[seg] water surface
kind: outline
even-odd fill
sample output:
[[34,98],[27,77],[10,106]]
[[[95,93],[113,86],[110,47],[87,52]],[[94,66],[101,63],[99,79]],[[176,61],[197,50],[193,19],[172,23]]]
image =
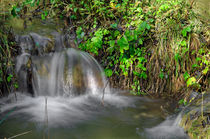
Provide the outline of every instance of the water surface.
[[[175,124],[176,116],[165,119],[164,113],[161,109],[161,106],[164,105],[164,101],[156,100],[152,100],[147,98],[127,96],[124,96],[116,94],[105,94],[104,107],[101,102],[101,95],[85,95],[73,98],[51,97],[40,97],[34,98],[24,95],[18,95],[17,102],[12,95],[9,99],[5,98],[0,101],[1,103],[0,107],[1,111],[0,117],[7,117],[0,125],[0,138],[9,137],[29,131],[30,132],[20,137],[22,139],[37,139],[49,136],[52,139],[70,139],[68,138],[77,139],[147,139],[151,138],[158,139],[156,138],[175,139],[185,139],[187,137],[183,130]],[[15,102],[7,102],[12,100]]]

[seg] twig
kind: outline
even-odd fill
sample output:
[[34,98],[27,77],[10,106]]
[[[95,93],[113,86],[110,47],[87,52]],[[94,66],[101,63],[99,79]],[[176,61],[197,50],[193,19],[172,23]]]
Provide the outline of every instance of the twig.
[[[45,99],[45,118],[46,126],[45,124],[47,133],[47,138],[49,139],[49,133],[48,120],[48,116],[47,103],[47,96]],[[45,139],[45,134],[44,137]]]
[[192,0],[190,6],[190,8],[192,8],[195,1],[196,0]]
[[202,119],[204,119],[203,114],[203,104],[204,106],[203,102],[204,100],[203,96],[205,92],[202,92],[202,98],[201,109],[201,113]]
[[26,131],[28,132],[24,132],[13,136],[8,138],[8,139],[12,139],[26,134],[30,133],[32,131]]
[[198,80],[197,82],[198,84],[203,77],[203,74]]
[[[105,90],[109,82],[108,78],[106,84],[103,89],[102,102],[103,107],[104,105],[104,98]],[[113,72],[114,74],[116,69],[116,67]]]
[[104,105],[104,99],[105,89],[107,86],[109,81],[107,80],[105,87],[103,89],[102,102],[103,107]]
[[16,108],[15,106],[14,108],[9,111],[1,121],[0,119],[0,124],[4,122],[9,116]]

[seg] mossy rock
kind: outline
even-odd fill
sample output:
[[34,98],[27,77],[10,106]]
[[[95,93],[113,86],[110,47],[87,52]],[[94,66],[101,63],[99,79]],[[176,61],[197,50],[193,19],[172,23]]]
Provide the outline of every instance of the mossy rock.
[[210,100],[209,102],[210,97],[210,93],[208,92],[203,96],[203,100],[202,97],[199,97],[190,103],[192,104],[184,110],[184,113],[180,124],[188,134],[190,138],[197,139],[210,139],[210,120],[209,122],[210,114]]

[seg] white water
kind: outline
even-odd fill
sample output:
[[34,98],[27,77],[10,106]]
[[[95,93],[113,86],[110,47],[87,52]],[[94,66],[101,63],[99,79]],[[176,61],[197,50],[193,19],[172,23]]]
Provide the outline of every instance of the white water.
[[[89,119],[95,115],[100,114],[101,110],[102,109],[107,106],[113,106],[111,107],[121,108],[125,107],[132,106],[135,101],[134,99],[122,96],[118,96],[113,94],[106,94],[105,97],[104,107],[101,100],[102,96],[98,95],[86,95],[74,97],[65,98],[61,97],[45,97],[41,96],[34,98],[33,97],[17,93],[17,101],[15,95],[11,95],[7,98],[2,99],[0,104],[1,108],[1,113],[6,113],[11,110],[15,109],[10,116],[24,116],[27,123],[28,122],[34,122],[40,124],[45,124],[46,113],[47,111],[48,115],[49,127],[58,127],[73,126],[74,124],[83,122]],[[8,100],[13,100],[13,103],[8,103],[7,104]],[[45,102],[47,98],[47,103]],[[47,109],[45,108],[47,104]]]
[[[17,40],[22,50],[22,54],[17,57],[16,67],[16,71],[18,76],[19,81],[20,91],[24,92],[28,92],[36,96],[63,96],[65,97],[78,95],[83,94],[91,94],[100,92],[104,88],[108,89],[110,87],[106,87],[106,78],[103,70],[96,60],[92,56],[87,53],[71,48],[64,48],[62,40],[61,42],[56,41],[53,47],[52,40],[46,37],[41,36],[35,33],[31,33],[28,35],[18,36]],[[57,40],[62,36],[59,35],[54,39]],[[58,49],[61,51],[56,51]],[[50,49],[50,51],[46,50]]]
[[181,117],[181,113],[177,115],[179,116],[172,116],[168,117],[165,121],[160,124],[156,126],[145,130],[148,135],[149,138],[156,139],[178,139],[176,138],[183,139],[187,139],[189,138],[184,131],[179,125],[179,124],[181,121],[182,115]]
[[[152,100],[145,98],[124,96],[108,92],[105,94],[104,105],[102,105],[102,97],[101,93],[95,93],[98,95],[88,94],[72,97],[60,97],[62,96],[55,97],[49,96],[47,97],[43,96],[33,97],[17,92],[16,95],[12,94],[8,97],[0,100],[0,117],[4,117],[9,113],[10,113],[6,120],[0,126],[0,135],[9,136],[6,134],[8,131],[16,133],[30,130],[34,132],[25,137],[27,138],[34,139],[39,139],[38,135],[42,135],[46,130],[46,125],[49,130],[51,137],[58,136],[56,137],[67,139],[67,138],[80,135],[79,139],[85,138],[90,139],[121,138],[125,137],[129,139],[186,139],[188,138],[183,129],[176,125],[176,117],[170,117],[163,121],[161,117],[160,104],[160,102],[156,100]],[[91,131],[92,135],[84,135]],[[100,135],[97,134],[100,130]],[[82,130],[84,126],[85,130]],[[63,132],[62,129],[66,129]]]

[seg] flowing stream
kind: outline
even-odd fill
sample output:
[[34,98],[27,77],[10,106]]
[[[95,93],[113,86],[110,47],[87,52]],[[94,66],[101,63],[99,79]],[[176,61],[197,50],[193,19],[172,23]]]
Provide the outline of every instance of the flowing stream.
[[68,42],[65,42],[66,35],[61,35],[56,32],[55,23],[51,21],[47,21],[43,23],[37,22],[35,28],[32,28],[33,24],[24,31],[20,30],[16,30],[17,35],[16,40],[21,48],[21,53],[16,59],[16,71],[18,75],[20,89],[19,92],[14,92],[7,97],[0,100],[0,138],[7,138],[16,136],[21,139],[38,139],[42,138],[59,139],[148,139],[152,138],[157,139],[184,139],[188,137],[181,127],[178,126],[181,116],[176,114],[166,117],[162,107],[166,102],[159,100],[154,100],[144,97],[138,97],[125,95],[122,91],[110,88],[102,69],[98,62],[89,54],[70,47]]

